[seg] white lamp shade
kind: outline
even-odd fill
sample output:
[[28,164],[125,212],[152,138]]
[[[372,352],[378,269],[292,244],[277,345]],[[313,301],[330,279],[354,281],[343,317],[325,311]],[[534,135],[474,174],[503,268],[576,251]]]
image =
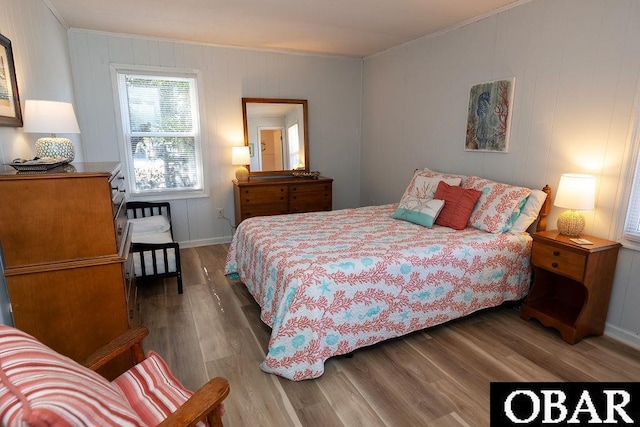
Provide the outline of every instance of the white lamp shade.
[[580,174],[563,174],[560,179],[554,203],[555,206],[568,209],[577,210],[591,210],[595,208],[595,176]]
[[25,103],[24,118],[24,132],[32,133],[63,134],[79,134],[80,130],[76,118],[72,104],[66,102],[62,102],[39,100],[27,100]]
[[240,147],[232,147],[232,165],[246,165],[250,164],[250,152],[248,146],[242,146]]

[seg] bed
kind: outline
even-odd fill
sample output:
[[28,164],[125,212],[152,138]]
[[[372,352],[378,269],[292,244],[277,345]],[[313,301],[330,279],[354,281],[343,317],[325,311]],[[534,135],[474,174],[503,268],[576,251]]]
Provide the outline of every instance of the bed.
[[[431,203],[437,193],[434,182],[445,175],[433,174],[430,190],[423,186],[417,190],[415,175],[399,204],[320,212],[251,218],[239,224],[228,253],[225,274],[242,281],[260,306],[262,321],[272,328],[268,351],[260,369],[295,381],[320,377],[324,371],[324,361],[333,356],[350,353],[356,349],[462,317],[479,310],[524,298],[529,289],[531,269],[529,263],[532,240],[527,232],[490,232],[470,226],[472,218],[459,229],[432,223],[430,227],[397,217],[408,195],[416,194]],[[547,196],[536,211],[548,212]],[[472,207],[479,205],[487,194],[481,194]],[[518,201],[521,212],[528,202]],[[467,176],[457,182],[468,182]],[[454,205],[447,200],[445,206]]]
[[133,227],[132,240],[132,247],[135,276],[138,281],[152,280],[171,277],[176,277],[178,294],[183,294],[179,244],[174,241],[171,223],[171,211],[169,202],[127,202],[127,210],[129,221]]

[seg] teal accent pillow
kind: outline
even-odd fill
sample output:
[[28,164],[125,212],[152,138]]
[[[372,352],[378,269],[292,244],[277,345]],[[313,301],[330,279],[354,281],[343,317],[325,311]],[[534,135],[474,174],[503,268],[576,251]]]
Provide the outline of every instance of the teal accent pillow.
[[412,196],[405,195],[400,202],[396,210],[392,216],[395,219],[399,219],[420,225],[428,228],[432,227],[436,219],[444,206],[444,200],[430,199],[428,200]]

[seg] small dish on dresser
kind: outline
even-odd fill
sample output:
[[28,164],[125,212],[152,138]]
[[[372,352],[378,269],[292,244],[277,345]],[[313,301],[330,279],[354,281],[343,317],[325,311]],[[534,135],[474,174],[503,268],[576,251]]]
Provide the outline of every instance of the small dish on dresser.
[[312,171],[308,172],[304,171],[293,171],[291,176],[298,177],[316,179],[320,176],[320,172],[318,171]]

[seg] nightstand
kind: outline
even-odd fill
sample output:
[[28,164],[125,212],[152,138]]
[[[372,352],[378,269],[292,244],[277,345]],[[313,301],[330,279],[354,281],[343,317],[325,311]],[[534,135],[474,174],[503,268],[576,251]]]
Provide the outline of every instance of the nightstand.
[[579,236],[594,243],[590,245],[579,245],[570,241],[570,236],[560,235],[557,230],[533,233],[533,244],[531,261],[533,268],[533,283],[530,292],[521,308],[521,319],[528,320],[534,317],[544,325],[557,329],[566,343],[575,344],[587,335],[602,335],[607,314],[609,301],[620,243],[585,235]]

